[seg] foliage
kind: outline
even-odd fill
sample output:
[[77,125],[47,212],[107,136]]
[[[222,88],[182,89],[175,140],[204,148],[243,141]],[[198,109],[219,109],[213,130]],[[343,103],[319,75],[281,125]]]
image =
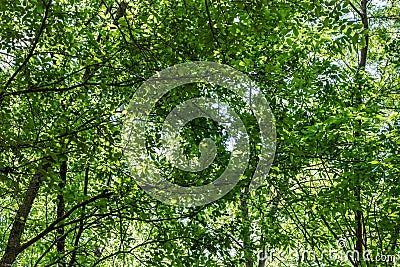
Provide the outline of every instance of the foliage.
[[[377,255],[398,255],[400,226],[399,169],[400,120],[399,91],[400,4],[396,1],[354,0],[336,1],[285,1],[216,1],[206,0],[118,2],[112,0],[36,1],[2,1],[0,8],[0,134],[0,244],[1,266],[154,266],[267,266],[268,262],[259,259],[264,248],[280,250],[303,248],[320,251],[337,247],[337,239],[346,240],[348,248],[363,254],[367,249]],[[230,193],[220,200],[202,207],[186,208],[165,205],[153,199],[141,190],[130,175],[122,153],[121,126],[126,113],[125,108],[138,86],[157,71],[174,64],[196,60],[213,61],[229,65],[249,75],[262,89],[275,115],[278,138],[277,154],[266,183],[253,194],[248,194],[248,184],[257,163],[259,137],[255,119],[247,112],[240,99],[225,89],[202,85],[177,88],[162,98],[150,119],[155,126],[146,133],[150,145],[155,145],[159,139],[157,126],[175,106],[185,100],[199,96],[215,96],[228,102],[241,115],[250,136],[251,158],[246,175]],[[188,124],[183,133],[188,156],[198,156],[197,144],[203,137],[212,137],[218,145],[218,155],[211,168],[197,174],[188,175],[161,163],[171,181],[185,185],[209,183],[226,167],[229,152],[224,145],[226,136],[220,127],[210,120],[198,119]],[[393,263],[357,261],[336,262],[329,258],[310,257],[301,262],[290,262],[286,259],[274,258],[271,266],[394,266]]]

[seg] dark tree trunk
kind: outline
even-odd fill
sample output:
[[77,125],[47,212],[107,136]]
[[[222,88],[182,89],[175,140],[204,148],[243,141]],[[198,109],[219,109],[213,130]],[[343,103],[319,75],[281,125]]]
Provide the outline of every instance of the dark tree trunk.
[[[60,182],[59,184],[60,192],[57,197],[57,219],[59,219],[63,217],[65,213],[65,202],[63,192],[64,189],[66,184],[67,170],[67,160],[65,160],[61,162],[61,163],[59,175],[60,177]],[[64,227],[60,227],[57,231],[57,242],[56,240],[57,252],[61,255],[65,253],[65,243],[66,237],[64,232]],[[66,265],[63,261],[60,265],[62,266],[66,266]]]
[[[0,267],[8,267],[12,266],[20,252],[21,242],[21,238],[24,232],[27,219],[31,210],[34,201],[38,194],[42,176],[44,175],[40,172],[37,172],[32,178],[26,191],[23,199],[16,213],[15,217],[9,236],[6,248],[3,256],[0,261]],[[47,165],[44,168],[45,171],[48,167]]]

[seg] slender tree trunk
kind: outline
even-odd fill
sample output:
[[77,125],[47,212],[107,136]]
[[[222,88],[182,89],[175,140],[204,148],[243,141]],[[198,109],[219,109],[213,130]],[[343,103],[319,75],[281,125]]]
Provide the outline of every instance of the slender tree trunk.
[[[362,199],[362,193],[361,189],[362,177],[362,171],[358,168],[354,168],[355,170],[356,183],[354,191],[355,196],[356,200],[358,206],[355,211],[355,218],[356,230],[355,228],[356,237],[355,250],[358,252],[359,258],[354,260],[354,264],[356,267],[361,265],[361,260],[363,257],[363,247],[366,246],[366,240],[363,239],[363,236],[366,236],[363,230],[364,220],[363,222]],[[365,37],[365,46],[361,50],[359,58],[357,74],[357,78],[361,77],[362,73],[365,69],[367,62],[368,50],[369,42],[369,38],[368,33]],[[367,7],[368,0],[361,0],[360,9],[353,5],[353,9],[355,9],[356,13],[360,15],[364,30],[368,30],[369,28],[368,22]],[[361,79],[358,79],[358,87],[355,92],[356,98],[355,106],[361,106],[363,102],[362,99],[362,95],[363,87]],[[354,133],[356,140],[361,136],[361,120],[357,120],[357,128]]]
[[[258,263],[258,267],[265,267],[266,261],[268,256],[266,251],[266,246],[264,245],[261,252],[259,253],[258,258],[259,256]],[[264,239],[265,241],[263,234],[261,238],[262,242],[263,243],[264,243]]]
[[[61,163],[59,175],[61,180],[59,184],[60,192],[57,197],[57,219],[59,219],[63,217],[65,213],[65,205],[63,189],[64,189],[66,184],[67,170],[67,160],[65,160],[61,162]],[[57,248],[57,252],[62,256],[65,252],[65,243],[66,237],[64,234],[64,227],[60,227],[57,231],[57,240],[56,244]],[[62,266],[66,266],[65,261],[60,264]]]
[[[85,211],[86,205],[83,205],[82,208],[82,213],[80,219],[79,228],[75,238],[74,245],[74,249],[71,256],[71,259],[68,265],[70,267],[74,266],[75,263],[78,250],[79,242],[82,234],[84,230],[84,223]],[[85,170],[84,190],[84,196],[86,197],[87,195],[89,175],[89,168],[88,166]]]
[[[32,178],[26,191],[23,199],[16,213],[12,227],[9,236],[6,248],[3,256],[0,261],[0,267],[9,267],[13,265],[20,251],[21,242],[21,238],[24,232],[27,219],[32,208],[34,201],[38,194],[43,174],[39,170]],[[48,169],[48,165],[44,165],[44,170]]]
[[242,192],[241,199],[241,206],[242,214],[243,226],[242,233],[243,245],[244,255],[246,263],[246,267],[253,267],[252,252],[250,245],[251,241],[250,236],[250,228],[249,213],[247,201],[248,193],[249,190],[247,185],[243,194]]

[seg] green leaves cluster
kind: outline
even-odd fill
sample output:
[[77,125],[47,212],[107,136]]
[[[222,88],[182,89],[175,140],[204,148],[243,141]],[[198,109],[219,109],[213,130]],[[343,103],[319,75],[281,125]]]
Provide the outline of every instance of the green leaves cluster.
[[[350,249],[370,250],[379,254],[394,255],[399,253],[399,135],[399,4],[394,1],[210,1],[149,1],[78,0],[74,1],[2,1],[0,8],[0,243],[0,255],[4,260],[13,243],[18,256],[11,262],[16,265],[43,266],[268,266],[257,258],[264,247],[284,249],[302,247],[320,251],[334,247],[338,238],[346,238]],[[266,183],[251,195],[247,189],[260,152],[257,122],[239,98],[226,89],[200,85],[193,85],[175,89],[159,101],[150,119],[147,135],[150,151],[158,145],[160,124],[177,104],[192,97],[207,96],[221,99],[231,104],[245,122],[251,143],[251,159],[245,176],[231,192],[222,199],[203,207],[181,208],[165,205],[152,199],[139,188],[130,174],[121,143],[121,125],[126,113],[125,108],[138,86],[157,71],[174,64],[197,60],[215,61],[229,65],[249,75],[259,85],[269,102],[275,116],[278,138],[276,158]],[[173,169],[163,161],[159,162],[171,181],[182,185],[205,184],[215,179],[226,166],[230,153],[226,148],[227,137],[220,126],[209,120],[197,119],[182,131],[183,145],[191,158],[199,155],[198,142],[209,136],[219,145],[217,158],[210,168],[200,173],[189,174]],[[337,263],[314,257],[298,264],[284,259],[275,259],[271,266],[372,266],[365,262]],[[18,240],[11,236],[11,230],[21,218],[16,218],[22,206],[30,211]],[[40,176],[40,185],[32,205],[25,203],[32,179]],[[363,4],[367,3],[368,30],[360,15]],[[367,53],[367,65],[360,64],[363,50]],[[67,163],[66,180],[63,181],[62,163]],[[374,266],[395,266],[390,264],[374,263]]]

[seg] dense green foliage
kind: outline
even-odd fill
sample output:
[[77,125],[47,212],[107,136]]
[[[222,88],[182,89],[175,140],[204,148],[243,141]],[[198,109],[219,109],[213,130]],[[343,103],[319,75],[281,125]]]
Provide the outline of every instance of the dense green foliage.
[[[356,250],[361,255],[368,250],[374,255],[396,255],[400,263],[400,238],[400,150],[400,2],[393,0],[291,0],[263,1],[189,0],[167,1],[59,0],[27,1],[1,1],[0,12],[0,266],[247,266],[394,266],[393,262],[357,260],[353,258],[340,262],[316,254],[299,261],[289,261],[289,257],[262,258],[264,248],[279,250],[307,249],[319,252],[333,248],[339,250],[337,240],[347,241],[344,249]],[[258,129],[254,118],[246,111],[242,101],[225,89],[201,85],[174,89],[160,100],[150,119],[155,126],[146,133],[150,144],[155,145],[159,137],[157,122],[162,122],[171,110],[182,101],[199,96],[217,96],[230,104],[242,117],[250,137],[251,153],[249,166],[245,176],[232,191],[222,199],[201,207],[185,208],[165,205],[149,197],[131,177],[122,153],[121,128],[129,101],[140,84],[159,70],[178,63],[201,60],[227,64],[249,75],[260,87],[268,100],[276,120],[278,150],[267,181],[253,194],[248,193],[248,185],[257,162]],[[182,185],[205,184],[215,179],[226,166],[229,153],[224,146],[226,136],[218,125],[207,119],[195,119],[182,132],[185,150],[192,157],[198,155],[197,143],[204,137],[212,137],[218,145],[218,155],[211,168],[196,174],[188,174],[163,165],[171,181]]]

